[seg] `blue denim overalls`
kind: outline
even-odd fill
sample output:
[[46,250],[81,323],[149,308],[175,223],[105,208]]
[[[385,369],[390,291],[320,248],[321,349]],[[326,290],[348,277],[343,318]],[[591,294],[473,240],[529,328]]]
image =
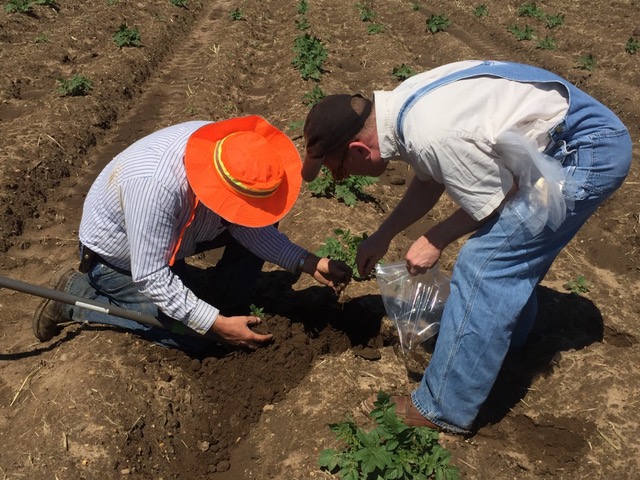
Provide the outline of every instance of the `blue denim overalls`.
[[451,294],[446,304],[434,353],[420,385],[412,394],[413,403],[426,418],[447,430],[459,433],[469,432],[496,379],[509,348],[523,344],[533,325],[537,310],[536,287],[545,275],[558,254],[601,203],[621,185],[630,167],[632,147],[628,131],[612,111],[565,80],[550,72],[531,66],[507,62],[485,62],[446,76],[419,89],[407,99],[397,118],[397,132],[400,143],[404,145],[403,130],[404,113],[423,95],[454,81],[481,76],[492,76],[525,83],[559,83],[565,87],[569,97],[569,108],[566,118],[549,132],[552,140],[544,153],[559,161],[577,188],[571,193],[574,206],[556,232],[546,228],[533,237],[523,222],[512,216],[496,216],[481,226],[460,250],[451,280]]

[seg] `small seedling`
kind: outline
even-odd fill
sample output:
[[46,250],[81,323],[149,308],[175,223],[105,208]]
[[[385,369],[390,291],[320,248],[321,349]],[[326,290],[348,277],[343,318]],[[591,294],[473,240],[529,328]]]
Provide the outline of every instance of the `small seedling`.
[[591,54],[589,54],[584,56],[580,57],[579,62],[579,68],[583,70],[591,71],[595,68],[596,64],[597,63],[595,57]]
[[556,50],[557,46],[555,40],[549,36],[545,36],[544,38],[538,41],[536,48],[540,49],[549,50]]
[[475,7],[474,10],[474,15],[478,18],[485,17],[489,15],[488,10],[488,8],[485,3],[480,5]]
[[183,8],[187,8],[188,7],[188,3],[187,0],[170,0],[170,3],[174,6]]
[[434,34],[441,31],[446,31],[450,27],[451,23],[449,19],[445,14],[441,14],[437,15],[433,13],[426,21],[427,26],[427,30]]
[[257,307],[255,304],[251,304],[249,308],[250,308],[250,315],[255,316],[261,319],[262,320],[264,320],[266,315],[265,315],[263,307]]
[[579,275],[576,279],[568,282],[563,285],[563,289],[564,288],[574,294],[580,294],[585,293],[590,291],[591,284],[583,275]]
[[91,81],[85,77],[80,75],[75,75],[68,79],[59,79],[58,82],[59,85],[58,92],[65,96],[82,96],[87,95],[89,91],[93,88]]
[[126,24],[121,24],[115,35],[114,33],[113,39],[114,43],[120,48],[127,47],[137,47],[141,46],[141,37],[139,31],[136,27],[129,28]]
[[625,46],[625,52],[629,54],[635,54],[639,49],[640,51],[640,41],[633,38],[629,38],[626,43]]
[[294,23],[297,29],[303,31],[307,30],[310,28],[310,24],[308,20],[305,16],[296,19]]
[[339,423],[330,424],[329,428],[336,434],[336,438],[345,444],[342,450],[327,449],[321,452],[318,462],[322,469],[339,476],[344,480],[366,480],[389,479],[404,480],[419,479],[458,480],[460,476],[458,468],[450,464],[451,456],[450,452],[438,443],[439,437],[437,430],[421,427],[411,427],[404,425],[396,413],[396,405],[391,403],[390,395],[379,391],[377,400],[374,404],[375,408],[370,414],[377,426],[370,431],[359,428],[351,418]]
[[528,40],[532,40],[534,36],[535,32],[529,25],[525,25],[524,29],[517,25],[513,25],[507,30],[514,35],[518,41]]
[[393,67],[392,74],[394,77],[401,81],[405,80],[416,74],[416,71],[411,68],[404,63],[403,62],[400,66]]
[[49,41],[48,35],[45,33],[39,33],[36,37],[35,39],[35,43],[48,43]]
[[383,25],[378,23],[372,23],[368,25],[367,30],[368,35],[373,35],[383,33],[385,29]]
[[305,122],[303,121],[291,121],[287,126],[287,131],[290,133],[296,132],[300,132],[303,128]]
[[306,0],[299,0],[297,7],[297,13],[301,15],[303,15],[307,13],[308,9],[308,1]]
[[245,19],[244,15],[239,7],[234,8],[229,14],[230,19],[233,21],[238,21],[243,20]]
[[421,10],[422,7],[420,3],[418,2],[412,2],[411,7],[411,8],[413,11],[417,11]]
[[564,22],[564,15],[560,14],[558,15],[548,15],[546,16],[546,20],[545,27],[548,29],[552,29],[556,27],[561,26]]
[[344,230],[339,228],[333,230],[335,237],[330,237],[325,240],[325,244],[315,254],[320,257],[326,257],[338,261],[342,261],[351,267],[354,272],[358,272],[355,260],[359,244],[369,236],[365,232],[360,236],[353,235],[349,229]]
[[371,3],[368,1],[355,5],[359,9],[360,15],[360,20],[364,22],[373,22],[376,16],[376,14],[373,9]]
[[527,3],[523,5],[518,9],[518,15],[524,17],[529,17],[541,20],[544,19],[545,15],[543,11],[534,3]]
[[313,106],[325,97],[325,93],[322,90],[320,86],[316,84],[312,90],[308,92],[303,95],[302,100],[303,104],[309,107]]

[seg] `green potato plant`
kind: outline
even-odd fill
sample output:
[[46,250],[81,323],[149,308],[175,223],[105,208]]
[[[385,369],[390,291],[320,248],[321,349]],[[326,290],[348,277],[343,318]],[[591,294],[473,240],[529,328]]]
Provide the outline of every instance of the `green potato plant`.
[[325,94],[319,85],[316,84],[311,91],[307,92],[303,95],[302,100],[303,104],[307,106],[312,107],[321,100],[325,97]]
[[545,27],[548,29],[552,29],[556,27],[561,26],[564,22],[564,15],[560,14],[556,15],[548,15],[546,16],[546,20]]
[[542,20],[545,18],[545,14],[542,9],[539,8],[536,3],[526,3],[519,7],[518,12],[518,16],[536,18],[534,19]]
[[400,81],[403,81],[415,75],[416,71],[411,68],[404,63],[400,65],[392,68],[392,74],[393,76]]
[[432,14],[426,21],[427,26],[427,30],[433,34],[442,31],[446,31],[450,27],[451,23],[450,19],[444,14]]
[[35,5],[47,6],[54,9],[54,10],[59,11],[60,7],[54,0],[10,0],[4,5],[5,12],[10,13],[20,13],[29,14],[33,12],[32,6]]
[[370,23],[367,28],[367,32],[369,35],[373,35],[383,33],[385,29],[383,25],[378,23]]
[[592,71],[595,67],[597,63],[595,58],[592,54],[588,54],[579,58],[579,68],[583,70]]
[[74,75],[68,79],[59,79],[58,82],[59,86],[57,91],[64,96],[86,96],[93,87],[92,83],[89,79],[81,75]]
[[625,46],[625,52],[631,54],[635,54],[639,49],[640,51],[640,41],[633,38],[629,38],[626,43]]
[[580,295],[580,294],[589,292],[591,284],[583,275],[579,275],[576,279],[570,281],[563,284],[563,288],[564,288],[574,294]]
[[480,18],[485,17],[489,15],[488,10],[488,8],[485,3],[480,5],[476,6],[473,11],[474,15],[478,18]]
[[351,175],[343,180],[335,181],[331,173],[327,168],[323,166],[319,176],[307,185],[313,196],[322,197],[334,197],[349,206],[355,206],[358,200],[365,198],[363,187],[374,184],[378,181],[377,177],[355,175]]
[[355,260],[359,244],[368,237],[367,232],[359,236],[353,234],[349,229],[342,229],[338,228],[333,230],[335,237],[329,237],[325,240],[325,244],[315,254],[320,257],[326,257],[335,260],[345,262],[354,272],[354,278],[359,278],[357,275],[357,266]]
[[437,430],[421,427],[409,427],[403,424],[396,414],[396,406],[390,402],[390,395],[379,391],[377,400],[374,404],[376,408],[369,414],[377,425],[369,432],[357,426],[353,420],[349,418],[345,421],[328,425],[345,446],[341,450],[329,449],[322,451],[318,461],[320,468],[333,474],[339,474],[342,480],[379,480],[383,479],[410,480],[458,480],[460,476],[458,468],[450,464],[451,456],[450,452],[438,443],[439,436]]
[[556,50],[557,46],[555,41],[552,37],[546,36],[544,38],[538,41],[536,48],[546,50]]
[[291,63],[300,73],[301,77],[305,80],[312,80],[319,81],[323,72],[323,64],[327,57],[328,53],[321,40],[317,37],[308,33],[303,34],[295,38],[293,50],[297,55]]
[[140,33],[137,27],[129,28],[125,23],[120,25],[117,31],[113,36],[113,40],[116,45],[120,48],[127,47],[138,47],[142,45]]
[[376,17],[376,14],[372,6],[370,1],[365,1],[356,5],[359,11],[360,15],[360,20],[364,22],[373,22]]
[[236,21],[245,20],[244,14],[243,13],[239,7],[235,8],[229,12],[229,17],[232,21]]
[[518,41],[531,40],[534,38],[535,32],[529,25],[525,25],[524,29],[517,25],[513,25],[508,28],[509,32],[513,34]]

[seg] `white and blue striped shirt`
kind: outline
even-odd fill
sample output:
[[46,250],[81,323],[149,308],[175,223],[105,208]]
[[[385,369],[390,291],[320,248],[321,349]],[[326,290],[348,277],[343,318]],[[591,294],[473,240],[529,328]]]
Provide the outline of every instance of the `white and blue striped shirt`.
[[[140,291],[170,317],[201,333],[207,332],[219,314],[219,310],[196,297],[168,267],[180,235],[192,212],[195,198],[187,180],[183,159],[187,140],[194,131],[210,122],[191,121],[162,129],[139,140],[115,157],[97,177],[86,198],[79,233],[80,241],[115,266],[131,272],[133,280]],[[196,243],[213,240],[227,228],[236,240],[259,257],[292,272],[307,251],[292,242],[274,227],[250,228],[232,224],[225,227],[220,217],[199,202],[194,219],[185,232],[175,260],[195,254]]]

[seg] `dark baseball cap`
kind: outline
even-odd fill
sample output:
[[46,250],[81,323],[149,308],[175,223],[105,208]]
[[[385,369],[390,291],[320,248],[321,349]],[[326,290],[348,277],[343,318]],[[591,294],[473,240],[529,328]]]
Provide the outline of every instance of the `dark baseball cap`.
[[[362,129],[372,109],[372,102],[359,94],[337,94],[327,96],[311,108],[307,116],[304,127],[304,132],[306,153],[302,169],[302,176],[305,181],[311,181],[316,178],[321,167],[325,156],[340,147],[345,145]],[[354,107],[354,103],[363,104],[363,109],[359,113]],[[353,100],[357,98],[365,101],[357,100]]]

